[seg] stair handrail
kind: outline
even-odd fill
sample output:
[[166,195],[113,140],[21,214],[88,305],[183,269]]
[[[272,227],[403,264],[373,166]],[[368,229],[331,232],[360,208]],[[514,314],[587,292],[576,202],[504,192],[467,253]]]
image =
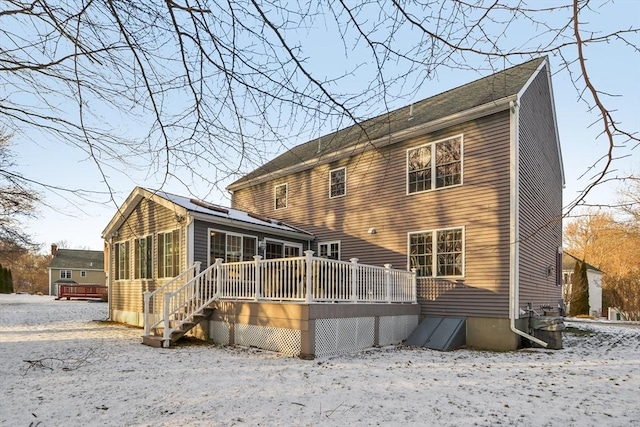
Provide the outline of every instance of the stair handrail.
[[[150,310],[152,301],[155,299],[156,295],[161,293],[164,294],[166,290],[177,286],[183,279],[187,284],[191,279],[187,278],[191,275],[194,277],[200,273],[201,263],[200,261],[196,261],[188,268],[160,287],[152,291],[147,291],[143,293],[144,299],[144,335],[146,336],[150,335],[151,331],[164,321],[163,316],[162,315],[158,321],[152,322]],[[164,313],[164,309],[161,309],[160,314]]]
[[[196,314],[201,312],[214,301],[219,297],[219,279],[221,272],[222,259],[216,259],[216,262],[195,276],[190,280],[176,290],[167,292],[163,294],[163,341],[168,342],[171,338],[172,332],[180,329],[183,324],[192,320]],[[171,320],[176,320],[175,326],[171,326]],[[181,318],[176,317],[180,312]],[[214,275],[210,274],[215,271]]]

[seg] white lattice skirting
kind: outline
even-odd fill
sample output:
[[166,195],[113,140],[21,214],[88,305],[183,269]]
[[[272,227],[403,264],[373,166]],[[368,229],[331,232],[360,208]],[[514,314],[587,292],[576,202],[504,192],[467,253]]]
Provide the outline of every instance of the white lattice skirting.
[[331,355],[351,353],[359,351],[373,346],[375,337],[375,317],[363,317],[356,318],[320,319],[316,320],[315,340],[315,356],[319,357]]
[[221,321],[210,321],[210,327],[209,336],[216,344],[225,345],[230,345],[230,333],[231,327],[229,323]]
[[[396,316],[383,316],[379,318],[378,342],[376,344],[375,317],[316,319],[315,323],[314,354],[317,357],[354,353],[378,345],[383,346],[397,344],[408,337],[418,324],[418,315],[400,315]],[[215,342],[222,345],[229,345],[232,341],[237,345],[250,346],[296,356],[301,355],[302,341],[302,333],[298,330],[255,325],[237,324],[233,326],[226,322],[213,320],[210,324],[210,338]],[[233,340],[230,335],[233,329]]]
[[259,348],[296,356],[301,353],[301,331],[291,329],[270,327],[244,324],[236,324],[234,337],[236,345],[247,346],[253,346]]

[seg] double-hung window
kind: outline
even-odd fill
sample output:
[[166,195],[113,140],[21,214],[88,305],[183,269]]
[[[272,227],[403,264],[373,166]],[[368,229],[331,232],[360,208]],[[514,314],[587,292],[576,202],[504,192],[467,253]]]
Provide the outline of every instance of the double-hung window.
[[179,273],[180,263],[180,230],[175,230],[165,233],[158,233],[158,276],[162,278],[173,277]]
[[134,246],[135,250],[135,279],[148,279],[152,278],[152,236],[147,236],[135,240]]
[[252,261],[257,253],[257,238],[254,236],[249,236],[214,230],[210,230],[210,240],[209,244],[210,260],[210,264],[214,263],[216,258],[219,258],[226,262]]
[[71,270],[60,270],[60,278],[63,279],[71,279],[72,275]]
[[463,137],[459,135],[452,138],[442,140],[427,144],[407,150],[407,193],[410,194],[433,190],[446,187],[460,185],[462,181]]
[[287,208],[288,204],[288,183],[277,185],[274,188],[274,206],[275,210],[283,209]]
[[346,195],[346,170],[345,166],[340,168],[331,170],[330,173],[330,180],[329,187],[330,185],[329,193],[329,197],[332,198],[340,197]]
[[115,257],[116,267],[115,271],[116,275],[115,280],[127,280],[130,278],[129,271],[129,267],[130,245],[128,240],[124,242],[120,242],[115,244]]
[[464,228],[452,228],[447,229],[409,233],[408,237],[409,261],[409,267],[417,270],[418,277],[460,277],[464,276]]
[[335,241],[331,242],[323,242],[318,244],[318,255],[321,257],[337,260],[340,260],[340,241]]

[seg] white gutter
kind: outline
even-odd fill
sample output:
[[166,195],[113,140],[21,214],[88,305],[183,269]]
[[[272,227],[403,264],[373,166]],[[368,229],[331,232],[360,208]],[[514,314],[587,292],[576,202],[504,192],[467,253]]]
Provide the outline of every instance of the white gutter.
[[511,169],[510,167],[511,180],[510,227],[510,262],[511,266],[510,270],[509,287],[509,311],[510,327],[511,331],[518,335],[536,343],[545,348],[549,345],[543,341],[516,328],[515,320],[519,318],[519,237],[519,105],[517,100],[510,102],[511,136],[510,147]]
[[186,268],[189,268],[195,261],[194,249],[195,245],[195,231],[194,218],[192,215],[188,215],[187,223],[186,227],[187,231],[186,247],[187,257],[187,263]]

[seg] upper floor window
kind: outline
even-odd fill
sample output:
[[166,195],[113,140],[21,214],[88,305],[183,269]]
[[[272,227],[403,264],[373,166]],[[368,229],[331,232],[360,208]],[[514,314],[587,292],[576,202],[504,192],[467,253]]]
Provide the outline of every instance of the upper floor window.
[[87,272],[84,270],[83,269],[80,273],[80,275],[83,279],[84,278],[87,276]]
[[414,193],[428,191],[440,188],[458,185],[462,184],[462,134],[452,138],[438,141],[407,150],[407,191],[409,194]]
[[333,242],[323,242],[318,244],[318,256],[323,257],[336,260],[340,260],[340,241],[335,241]]
[[125,280],[129,279],[129,254],[130,250],[128,241],[115,244],[115,260],[116,266],[115,271],[116,275],[115,280]]
[[214,230],[210,230],[210,244],[209,248],[210,256],[210,264],[214,263],[216,258],[219,258],[226,262],[252,261],[257,252],[257,238],[254,236],[248,236]]
[[135,239],[135,279],[146,278],[152,278],[152,236],[147,236],[143,238]]
[[72,275],[71,270],[60,270],[60,278],[63,279],[71,279]]
[[346,167],[335,169],[330,171],[330,188],[329,197],[332,198],[343,196],[346,194]]
[[158,234],[158,277],[174,277],[179,273],[180,263],[180,230],[174,230],[170,232]]
[[410,268],[416,268],[418,277],[459,277],[464,275],[463,264],[464,266],[464,235],[463,228],[454,228],[438,230],[409,233],[409,264]]
[[276,185],[274,188],[274,206],[276,210],[281,209],[287,208],[288,204],[288,184],[286,183],[284,184]]

